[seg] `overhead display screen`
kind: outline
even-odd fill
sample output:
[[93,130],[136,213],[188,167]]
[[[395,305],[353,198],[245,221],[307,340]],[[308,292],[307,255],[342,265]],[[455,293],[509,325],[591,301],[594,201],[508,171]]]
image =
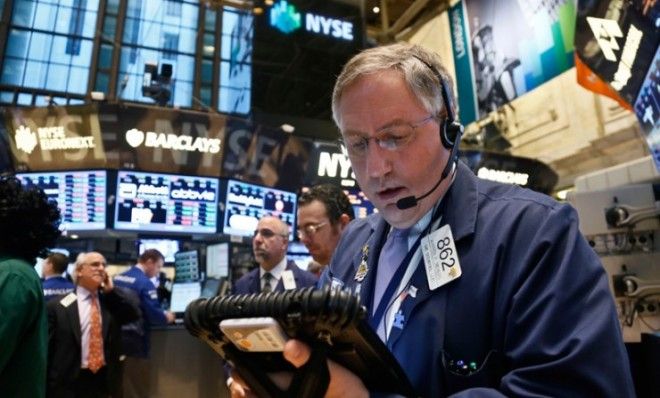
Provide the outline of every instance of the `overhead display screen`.
[[178,252],[174,255],[175,259],[174,263],[175,271],[175,277],[174,282],[187,282],[199,280],[199,273],[200,272],[198,251],[194,250],[189,251],[182,251]]
[[116,208],[114,220],[115,229],[163,232],[206,233],[216,233],[217,219],[217,204],[219,180],[212,178],[167,174],[147,173],[131,171],[119,171],[117,178]]
[[64,231],[78,231],[101,230],[106,229],[106,200],[107,172],[103,170],[96,170],[90,171],[53,172],[25,173],[17,173],[16,176],[27,186],[36,186],[44,191],[48,198],[56,201],[62,217],[60,229]]
[[289,239],[293,241],[293,234],[295,223],[297,197],[295,193],[229,179],[227,183],[227,192],[222,230],[224,234],[243,236],[252,236],[257,226],[259,219],[267,215],[272,215],[278,217],[287,223],[290,228]]
[[138,254],[141,255],[143,254],[145,250],[151,249],[155,249],[159,251],[164,257],[164,261],[167,263],[173,263],[175,260],[175,255],[180,249],[180,245],[179,241],[170,239],[140,239],[138,243]]

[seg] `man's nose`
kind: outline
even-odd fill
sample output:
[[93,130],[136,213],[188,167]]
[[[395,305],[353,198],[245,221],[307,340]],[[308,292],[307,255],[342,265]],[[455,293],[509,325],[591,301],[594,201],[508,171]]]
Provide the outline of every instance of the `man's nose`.
[[382,148],[374,142],[368,145],[365,162],[367,175],[372,178],[379,178],[387,174],[391,171],[391,163],[388,158],[389,154],[387,150],[382,149]]

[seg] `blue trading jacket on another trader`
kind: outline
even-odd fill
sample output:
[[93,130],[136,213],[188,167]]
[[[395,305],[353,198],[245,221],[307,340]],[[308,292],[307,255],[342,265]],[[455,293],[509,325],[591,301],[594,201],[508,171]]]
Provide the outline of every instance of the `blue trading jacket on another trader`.
[[142,315],[140,321],[122,326],[122,336],[124,352],[126,355],[145,358],[148,357],[150,344],[149,340],[150,328],[151,325],[167,325],[167,319],[163,310],[159,304],[156,287],[140,268],[134,266],[127,271],[114,277],[114,281],[117,286],[124,287],[134,291],[139,298]]
[[48,301],[53,298],[73,292],[75,285],[70,281],[64,277],[60,276],[52,276],[42,281],[42,286],[45,300]]

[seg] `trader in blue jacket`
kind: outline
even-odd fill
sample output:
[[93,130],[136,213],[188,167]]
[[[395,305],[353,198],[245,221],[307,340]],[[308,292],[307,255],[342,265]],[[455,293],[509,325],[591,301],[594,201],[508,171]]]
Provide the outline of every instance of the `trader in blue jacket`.
[[[481,180],[455,158],[462,128],[454,119],[455,107],[450,78],[434,54],[416,45],[396,44],[362,51],[346,64],[336,83],[333,95],[333,113],[359,185],[380,212],[352,223],[344,233],[328,270],[319,282],[356,291],[369,311],[369,322],[402,366],[419,396],[492,397],[634,397],[628,361],[606,275],[598,259],[579,232],[577,214],[569,205],[557,203],[548,197],[516,186]],[[331,381],[326,396],[366,397],[369,393],[359,378],[338,364],[330,363]],[[297,367],[309,358],[309,348],[299,341],[289,340],[283,355]]]
[[45,300],[49,301],[53,298],[73,292],[76,286],[68,279],[64,275],[67,269],[69,261],[67,256],[61,253],[55,252],[51,252],[46,258],[43,263],[42,272],[44,278],[42,281],[42,286]]
[[164,325],[174,322],[175,318],[173,313],[162,309],[158,300],[157,289],[151,279],[158,275],[164,264],[164,257],[157,249],[147,249],[139,256],[137,264],[122,274],[115,276],[114,281],[116,286],[127,288],[132,292],[133,299],[139,301],[142,317],[136,322],[122,326],[122,337],[123,351],[126,356],[124,363],[124,397],[149,397],[150,365],[148,361],[150,346],[150,331],[152,325]]

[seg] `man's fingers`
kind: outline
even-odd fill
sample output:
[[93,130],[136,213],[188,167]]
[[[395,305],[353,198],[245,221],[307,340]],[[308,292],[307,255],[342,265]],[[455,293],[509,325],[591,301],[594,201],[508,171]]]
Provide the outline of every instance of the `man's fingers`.
[[304,365],[308,360],[311,354],[310,348],[305,344],[297,340],[291,339],[285,344],[283,354],[284,358],[296,367],[300,367]]

